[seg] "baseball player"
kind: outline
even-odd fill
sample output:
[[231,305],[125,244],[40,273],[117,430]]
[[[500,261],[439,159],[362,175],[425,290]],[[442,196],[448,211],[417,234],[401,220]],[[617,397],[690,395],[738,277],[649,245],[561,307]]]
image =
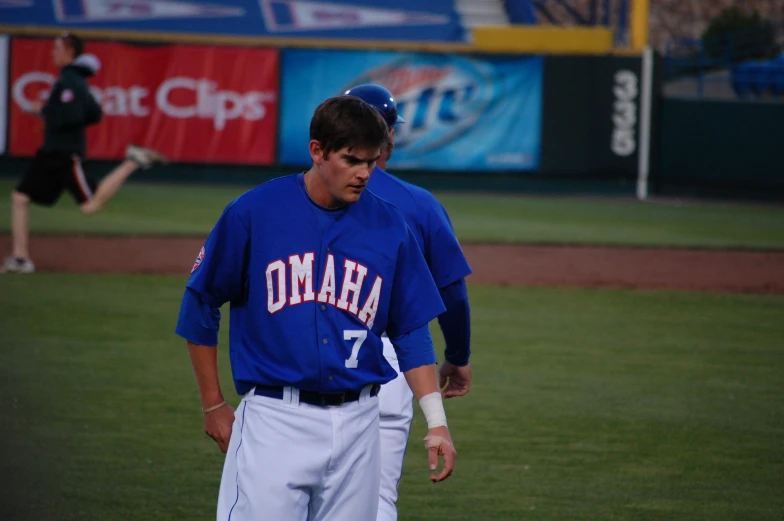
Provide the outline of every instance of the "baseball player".
[[[456,455],[448,430],[435,369],[436,357],[427,324],[445,310],[417,242],[399,210],[364,189],[389,136],[386,124],[376,110],[356,97],[342,96],[324,101],[315,111],[311,121],[309,149],[313,164],[308,172],[278,178],[254,188],[228,205],[199,253],[185,291],[176,332],[186,339],[201,396],[205,431],[226,454],[217,507],[217,520],[333,521],[374,519],[377,511],[380,470],[378,390],[397,374],[383,356],[382,334],[386,331],[397,355],[399,366],[421,407],[430,428],[425,440],[431,470],[436,471],[439,455],[443,460],[443,470],[430,476],[436,482],[450,476]],[[216,347],[221,304],[231,302],[230,355],[235,390],[244,397],[235,412],[226,402],[218,380]]]
[[[349,89],[346,94],[358,97],[376,108],[387,123],[390,135],[388,146],[379,159],[368,184],[368,191],[395,205],[402,212],[420,247],[447,310],[437,318],[446,342],[445,359],[440,369],[440,383],[446,398],[465,395],[469,391],[471,382],[470,355],[470,313],[465,278],[471,271],[456,237],[446,211],[433,195],[421,188],[401,180],[384,170],[393,148],[395,125],[404,122],[398,114],[396,100],[386,88],[375,84],[364,84]],[[382,386],[379,394],[382,467],[378,521],[393,521],[397,519],[396,503],[398,496],[397,488],[402,474],[403,461],[413,417],[412,392],[404,379],[399,377]],[[384,337],[384,356],[395,369],[399,370],[397,356],[388,338]]]
[[126,159],[99,182],[84,173],[82,165],[86,150],[85,128],[102,120],[102,109],[89,90],[87,79],[98,71],[100,63],[97,57],[83,53],[83,41],[71,32],[54,39],[52,56],[55,65],[62,70],[45,104],[37,102],[31,111],[44,119],[44,142],[26,170],[19,184],[12,193],[12,254],[5,261],[0,271],[4,273],[34,273],[35,267],[28,252],[29,232],[29,203],[51,207],[67,189],[85,215],[96,214],[118,191],[130,175],[140,167],[147,168],[166,159],[153,149],[129,145],[126,150]]

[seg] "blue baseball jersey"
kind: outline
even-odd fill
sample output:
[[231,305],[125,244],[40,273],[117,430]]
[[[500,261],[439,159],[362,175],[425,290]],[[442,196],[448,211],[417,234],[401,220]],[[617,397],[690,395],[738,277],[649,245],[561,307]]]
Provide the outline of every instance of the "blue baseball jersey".
[[[419,246],[401,214],[394,206],[366,191],[357,203],[334,211],[315,205],[305,190],[303,173],[274,179],[249,191],[228,205],[208,238],[194,265],[186,287],[198,293],[202,301],[215,309],[230,301],[230,358],[236,391],[242,395],[256,385],[288,386],[326,393],[358,390],[370,383],[382,384],[396,377],[396,371],[384,360],[381,336],[386,330],[391,338],[421,329],[445,310]],[[431,343],[397,355],[411,367],[436,362]]]
[[391,203],[402,212],[421,249],[438,288],[443,288],[471,274],[471,270],[457,239],[453,227],[446,211],[439,201],[427,190],[404,181],[388,173],[379,167],[376,167],[370,178],[367,189],[379,197]]

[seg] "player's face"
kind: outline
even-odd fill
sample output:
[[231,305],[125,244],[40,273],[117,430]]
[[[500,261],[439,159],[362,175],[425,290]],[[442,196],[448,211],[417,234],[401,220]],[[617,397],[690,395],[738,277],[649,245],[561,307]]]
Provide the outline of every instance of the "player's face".
[[323,184],[333,201],[331,206],[336,207],[356,203],[362,194],[379,157],[381,153],[379,148],[344,148],[329,154],[328,158],[320,157],[321,162],[319,168]]
[[61,38],[54,39],[54,41],[52,53],[53,61],[56,67],[61,68],[69,64],[72,60],[72,51],[68,49]]

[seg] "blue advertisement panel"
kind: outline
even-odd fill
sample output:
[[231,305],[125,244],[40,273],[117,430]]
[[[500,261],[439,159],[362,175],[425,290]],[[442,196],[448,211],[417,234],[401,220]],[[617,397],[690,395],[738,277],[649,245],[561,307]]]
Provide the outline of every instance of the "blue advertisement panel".
[[246,36],[259,36],[418,41],[459,42],[464,40],[465,34],[453,1],[427,0],[338,0],[332,1],[310,0],[0,0],[0,25],[110,29]]
[[342,94],[351,87],[363,83],[378,83],[389,89],[397,99],[400,114],[407,123],[397,124],[394,153],[388,167],[392,171],[398,169],[496,171],[534,171],[539,167],[542,96],[543,59],[539,57],[506,57],[484,58],[439,54],[317,50],[292,50],[282,52],[281,113],[279,135],[279,163],[298,166],[310,164],[308,149],[309,122],[316,107],[325,99]]

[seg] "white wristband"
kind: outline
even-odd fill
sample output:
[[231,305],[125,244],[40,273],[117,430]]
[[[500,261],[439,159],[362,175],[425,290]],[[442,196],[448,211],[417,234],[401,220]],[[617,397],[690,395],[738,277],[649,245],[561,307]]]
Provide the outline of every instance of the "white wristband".
[[430,429],[441,426],[447,426],[446,416],[441,395],[439,392],[433,392],[422,397],[419,401],[419,403],[428,425],[428,429]]

